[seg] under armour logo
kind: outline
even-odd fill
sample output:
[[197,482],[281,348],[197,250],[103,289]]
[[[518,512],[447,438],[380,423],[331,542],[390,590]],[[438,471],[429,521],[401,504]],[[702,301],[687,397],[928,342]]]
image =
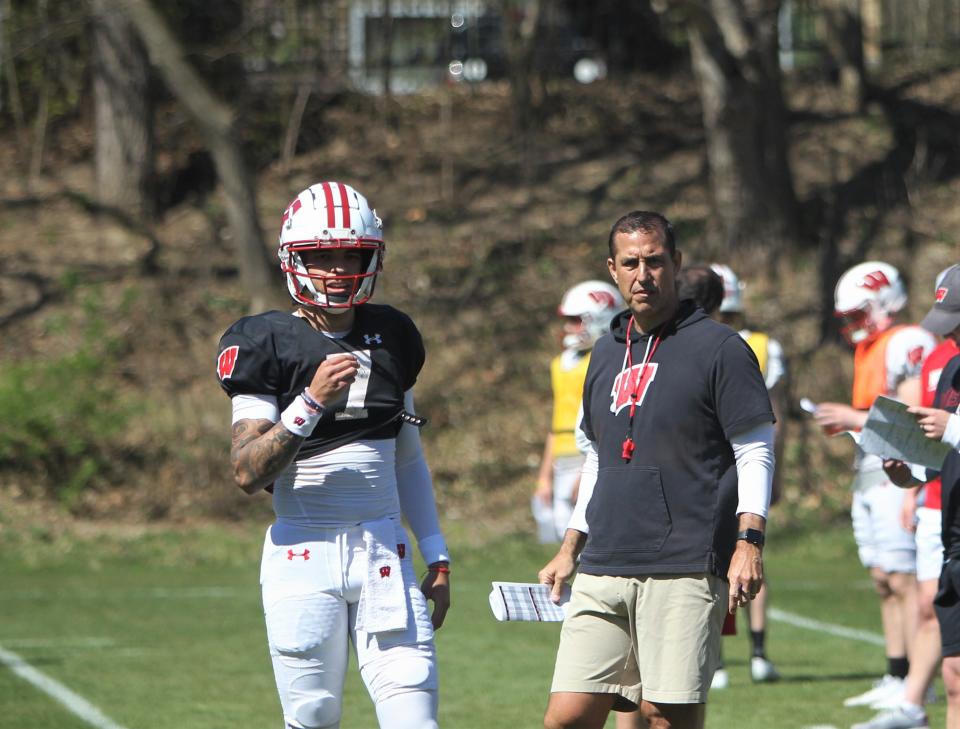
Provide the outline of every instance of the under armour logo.
[[380,332],[372,335],[365,334],[363,335],[364,343],[368,345],[373,344],[382,344],[382,338]]
[[300,416],[295,416],[294,421],[295,425],[300,426],[304,425],[306,421],[305,420],[304,418]]
[[391,573],[391,566],[383,566],[379,568],[379,573],[381,578],[389,578]]
[[310,552],[309,549],[304,549],[302,553],[297,553],[290,549],[287,553],[287,557],[288,561],[292,561],[296,557],[300,557],[305,561],[309,560],[309,556]]

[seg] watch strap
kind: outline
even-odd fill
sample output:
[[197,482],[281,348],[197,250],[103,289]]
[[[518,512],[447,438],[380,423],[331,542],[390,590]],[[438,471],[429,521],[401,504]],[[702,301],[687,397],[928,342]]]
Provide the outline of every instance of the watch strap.
[[763,546],[765,542],[765,537],[764,532],[756,529],[749,528],[738,532],[735,539],[746,541],[757,546]]

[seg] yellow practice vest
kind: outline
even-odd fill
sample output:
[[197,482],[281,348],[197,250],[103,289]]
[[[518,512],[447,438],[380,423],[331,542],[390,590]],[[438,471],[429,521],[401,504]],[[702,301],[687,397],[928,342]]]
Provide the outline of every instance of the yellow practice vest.
[[749,335],[746,339],[747,344],[753,351],[757,358],[762,375],[766,378],[767,373],[768,353],[768,346],[769,336],[765,334],[751,331]]
[[574,430],[582,398],[583,387],[590,357],[588,352],[572,369],[564,370],[561,365],[561,357],[557,356],[551,362],[550,368],[553,397],[553,415],[552,419],[553,447],[554,456],[564,456],[575,455],[579,453],[576,446]]

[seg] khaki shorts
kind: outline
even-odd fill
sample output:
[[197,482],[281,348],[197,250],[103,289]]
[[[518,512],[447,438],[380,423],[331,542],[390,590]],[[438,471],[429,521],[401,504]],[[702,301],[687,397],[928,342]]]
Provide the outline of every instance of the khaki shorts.
[[[705,703],[713,674],[720,662],[720,636],[727,605],[727,583],[712,575],[672,575],[635,578],[579,574],[575,581],[566,619],[563,624],[551,692],[567,692],[616,694],[637,705],[641,699],[656,703],[685,704]],[[618,701],[614,708],[628,708]]]

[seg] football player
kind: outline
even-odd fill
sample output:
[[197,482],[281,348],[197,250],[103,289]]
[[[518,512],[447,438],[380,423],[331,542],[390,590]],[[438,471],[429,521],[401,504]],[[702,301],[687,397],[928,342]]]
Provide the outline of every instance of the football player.
[[[906,289],[897,268],[881,261],[870,261],[853,266],[840,277],[835,290],[835,313],[843,322],[842,334],[855,349],[852,405],[831,402],[818,404],[814,417],[827,433],[860,430],[876,397],[885,395],[915,406],[921,404],[921,364],[937,345],[933,335],[917,326],[896,324],[897,315],[907,303]],[[913,534],[902,526],[900,516],[905,494],[884,473],[880,457],[865,454],[858,447],[855,461],[856,473],[853,484],[852,522],[861,562],[869,570],[880,601],[888,669],[870,690],[845,700],[844,706],[873,706],[903,694],[908,667],[908,647],[917,626],[916,546]]]
[[[339,726],[349,641],[354,647],[361,676],[374,703],[381,729],[429,729],[437,726],[438,684],[433,631],[441,626],[449,605],[449,555],[439,524],[430,475],[423,453],[411,394],[425,357],[421,336],[409,316],[387,305],[369,303],[385,256],[381,221],[362,194],[341,182],[323,182],[302,191],[283,212],[279,243],[280,266],[295,304],[293,312],[273,311],[240,319],[221,337],[217,368],[221,386],[232,399],[233,416],[231,460],[236,484],[249,494],[270,489],[276,518],[266,534],[261,567],[261,584],[269,648],[287,729],[316,729]],[[401,513],[409,522],[428,570],[418,588]]]
[[561,541],[572,513],[584,457],[576,445],[575,428],[582,399],[583,384],[592,349],[596,341],[609,330],[611,320],[623,307],[619,291],[608,282],[592,280],[576,284],[563,295],[557,312],[564,320],[563,351],[550,361],[550,370],[553,405],[551,429],[546,438],[535,491],[531,501],[531,507],[538,526],[538,534],[541,544]]

